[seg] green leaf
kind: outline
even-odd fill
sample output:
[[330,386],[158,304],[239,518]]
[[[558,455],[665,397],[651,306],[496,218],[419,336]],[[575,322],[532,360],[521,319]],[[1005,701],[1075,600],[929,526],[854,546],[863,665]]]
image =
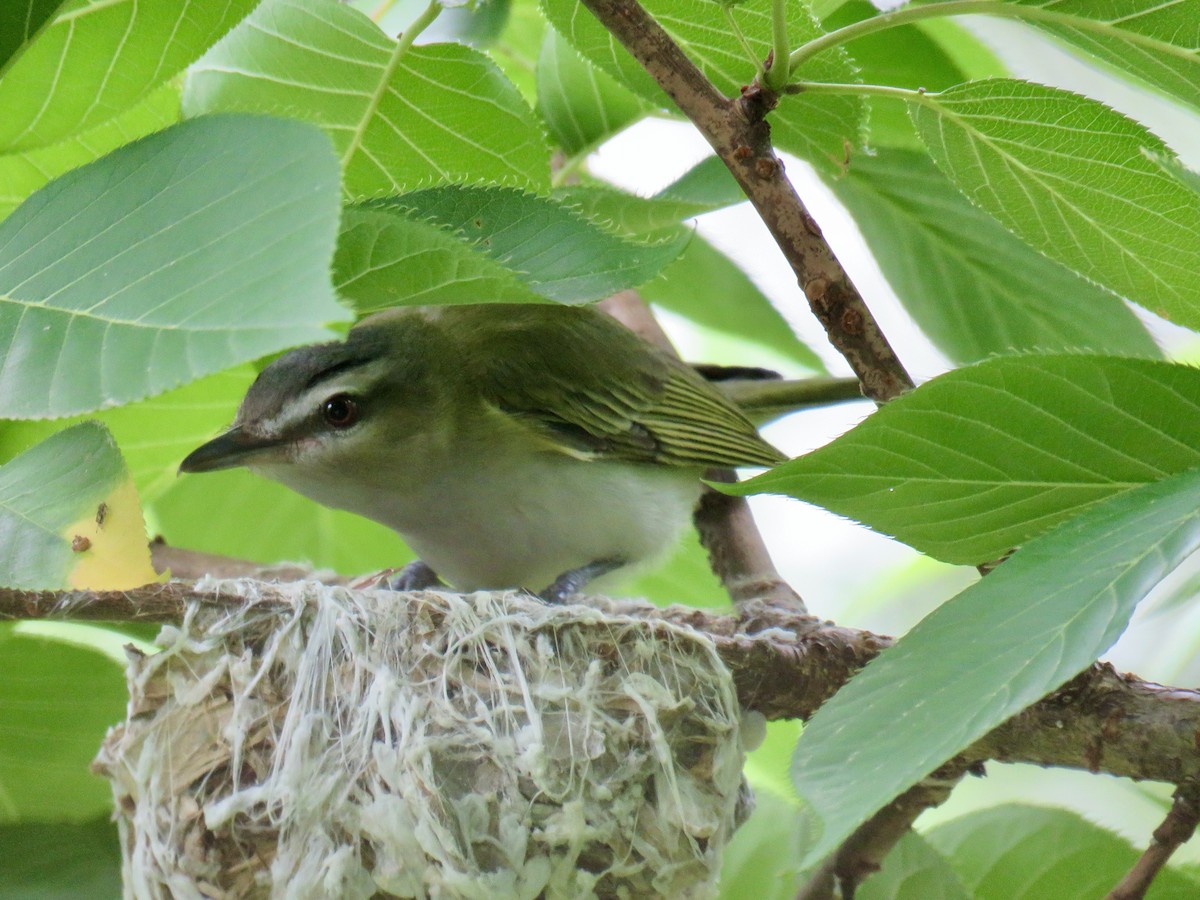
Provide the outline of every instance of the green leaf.
[[823,822],[824,831],[808,852],[810,861],[823,858],[873,812],[978,738],[1084,669],[1118,639],[1135,607],[1148,591],[1200,545],[1200,470],[1192,470],[1114,497],[1029,543],[998,569],[939,608],[868,665],[812,717],[798,743],[792,773],[799,792]]
[[[742,87],[754,80],[755,70],[719,6],[709,0],[649,0],[642,5],[675,40],[723,95],[737,97]],[[866,108],[862,98],[848,95],[802,94],[784,97],[770,117],[774,146],[801,156],[825,171],[835,171],[843,158],[846,145],[858,146]],[[582,55],[657,106],[674,110],[673,104],[638,63],[621,47],[582,4],[569,0],[542,0],[542,6],[551,24],[571,42]],[[749,0],[736,6],[731,13],[748,39],[756,60],[764,60],[771,48],[771,0]],[[839,49],[819,55],[805,67],[804,74],[807,80],[843,83],[856,81],[855,71],[844,51]],[[789,37],[797,45],[823,34],[803,0],[785,0]]]
[[345,192],[353,199],[395,193],[423,185],[452,182],[499,183],[541,191],[549,185],[548,151],[537,118],[516,89],[484,54],[460,44],[439,44],[405,47],[389,38],[365,15],[334,0],[268,0],[189,71],[184,105],[187,116],[217,111],[246,111],[288,115],[319,125],[328,133],[343,164]]
[[[845,45],[858,70],[858,78],[865,83],[889,85],[911,89],[941,90],[968,80],[968,76],[940,43],[918,25],[902,25],[864,36]],[[907,147],[915,149],[921,146],[903,102],[888,97],[870,97],[869,138],[873,146]],[[850,0],[821,24],[829,31],[878,15],[880,11],[868,0]],[[804,76],[807,70],[801,70],[798,74]]]
[[0,6],[0,75],[17,59],[51,21],[62,7],[66,4],[66,0],[10,0]]
[[375,208],[402,209],[415,219],[435,223],[455,234],[488,257],[515,272],[520,279],[541,297],[566,303],[586,302],[607,297],[616,291],[639,286],[658,273],[680,254],[689,236],[685,233],[657,243],[634,242],[605,231],[553,200],[508,188],[431,188],[373,202]]
[[1200,109],[1200,11],[1193,0],[1107,0],[1103,4],[1090,0],[1016,0],[1031,9],[1030,23],[1053,34],[1073,46],[1109,64],[1134,75],[1169,95]]
[[116,898],[122,895],[120,846],[117,826],[105,815],[80,824],[50,823],[45,824],[28,822],[0,827],[0,857],[6,861],[0,869],[0,900],[65,900],[69,898]]
[[114,118],[85,133],[76,135],[61,143],[24,152],[0,156],[0,219],[6,217],[28,196],[54,178],[72,169],[92,161],[122,145],[173,124],[180,119],[180,89],[175,83],[169,83],[152,92],[145,100]]
[[1152,156],[1172,157],[1163,143],[1148,130],[1099,102],[1055,88],[1009,79],[992,79],[958,86],[936,95],[928,94],[909,104],[914,123],[935,161],[971,200],[1040,252],[1152,311],[1191,328],[1200,324],[1200,205],[1200,197],[1166,173]]
[[1118,298],[1036,252],[1016,238],[989,215],[972,206],[922,153],[883,148],[874,156],[855,157],[846,176],[828,184],[854,217],[883,273],[911,315],[936,345],[958,363],[972,362],[994,354],[1021,351],[1088,350],[1126,355],[1159,356],[1158,348],[1137,316]]
[[[1131,869],[1141,853],[1125,840],[1071,811],[1013,804],[975,812],[933,828],[925,836],[928,843],[944,854],[977,900],[1039,900],[1052,897],[1061,900],[1086,900],[1106,895]],[[1149,895],[1156,900],[1189,900],[1197,895],[1197,884],[1168,866],[1156,875]]]
[[731,493],[782,493],[820,505],[896,537],[926,553],[952,563],[973,564],[995,559],[1042,531],[1098,501],[1200,465],[1200,369],[1154,361],[1086,356],[1020,356],[995,359],[942,375],[881,408],[854,429],[824,447],[745,482],[724,487]]
[[[111,787],[89,769],[108,727],[124,720],[127,695],[121,666],[105,654],[78,645],[20,633],[18,625],[0,625],[0,667],[6,675],[0,682],[0,811],[0,822],[79,821],[112,813]],[[0,872],[8,872],[14,857],[6,856]]]
[[547,28],[537,66],[538,108],[553,138],[568,155],[576,155],[596,145],[642,116],[649,108],[648,104],[609,75],[587,62],[552,28]]
[[194,475],[184,475],[152,505],[161,533],[170,545],[251,560],[266,564],[283,560],[306,561],[350,576],[404,565],[414,557],[396,534],[385,527],[346,512],[325,508],[279,485],[240,469]]
[[437,224],[412,219],[399,210],[349,207],[343,213],[342,229],[334,262],[334,281],[339,294],[350,301],[358,313],[363,314],[398,305],[427,305],[490,302],[537,302],[543,300],[512,271]]
[[94,421],[63,430],[0,467],[0,585],[17,588],[42,589],[80,588],[121,589],[134,587],[156,580],[147,549],[144,523],[136,494],[122,458],[106,428]]
[[856,900],[945,900],[977,900],[977,895],[968,892],[947,860],[920,835],[909,830],[885,857],[880,871],[870,876],[855,893]]
[[798,871],[798,860],[802,857],[806,834],[795,805],[773,793],[768,792],[755,797],[755,808],[749,819],[737,829],[724,853],[720,879],[720,900],[745,900],[752,897],[756,900],[793,900],[801,883]]
[[664,270],[662,277],[649,282],[640,289],[644,298],[701,324],[764,346],[813,372],[826,372],[825,367],[819,356],[799,339],[783,317],[747,275],[730,259],[698,236],[694,236],[679,259]]
[[198,0],[109,0],[105,2],[75,1],[45,29],[0,80],[0,146],[10,152],[48,145],[97,126],[134,105],[197,58],[253,8],[256,0],[229,0],[220,4]]
[[654,198],[660,201],[672,201],[695,205],[704,211],[713,211],[745,201],[746,197],[728,169],[718,156],[708,156],[658,193]]
[[0,416],[32,418],[62,416],[139,399],[249,359],[328,336],[323,324],[348,317],[333,296],[328,273],[337,225],[337,168],[326,138],[313,127],[272,117],[222,116],[187,122],[146,138],[65,175],[35,193],[0,226]]

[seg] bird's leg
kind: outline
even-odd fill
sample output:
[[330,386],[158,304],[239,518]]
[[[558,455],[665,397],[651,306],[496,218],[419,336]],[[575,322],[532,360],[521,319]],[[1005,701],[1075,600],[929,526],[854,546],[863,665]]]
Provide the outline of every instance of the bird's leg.
[[561,604],[570,596],[579,592],[586,585],[593,580],[625,565],[626,561],[622,559],[601,559],[563,573],[549,586],[536,595],[546,603]]
[[396,591],[415,591],[438,587],[446,587],[434,570],[422,560],[418,559],[407,564],[397,573],[387,578],[385,583],[389,589]]
[[387,569],[381,572],[351,581],[351,587],[357,589],[384,589],[396,591],[416,591],[445,586],[429,565],[419,559],[405,565],[402,569]]

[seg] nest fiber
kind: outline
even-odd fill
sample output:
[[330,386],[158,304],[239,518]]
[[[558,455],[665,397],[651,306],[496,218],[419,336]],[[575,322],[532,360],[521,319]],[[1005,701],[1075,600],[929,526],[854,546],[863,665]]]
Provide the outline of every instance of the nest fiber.
[[292,606],[262,602],[255,582],[214,582],[203,586],[244,602],[190,607],[181,627],[163,630],[155,656],[131,652],[129,720],[107,737],[96,766],[113,781],[122,836],[126,893],[139,898],[310,897],[456,897],[466,898],[703,897],[713,895],[723,847],[748,809],[738,728],[739,710],[728,673],[704,636],[667,623],[581,606],[554,607],[520,595],[358,592],[307,583],[295,586]]

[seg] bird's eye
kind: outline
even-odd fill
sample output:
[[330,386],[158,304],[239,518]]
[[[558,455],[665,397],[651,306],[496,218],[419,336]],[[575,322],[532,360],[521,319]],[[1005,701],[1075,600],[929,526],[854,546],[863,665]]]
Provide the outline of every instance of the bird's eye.
[[325,420],[330,426],[340,429],[347,428],[354,424],[359,418],[359,407],[354,398],[346,394],[337,394],[325,400],[322,406],[322,413]]

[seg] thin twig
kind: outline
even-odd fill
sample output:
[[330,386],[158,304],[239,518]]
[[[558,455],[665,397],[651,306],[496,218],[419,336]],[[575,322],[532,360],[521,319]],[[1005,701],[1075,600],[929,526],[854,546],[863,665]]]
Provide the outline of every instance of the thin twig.
[[1191,838],[1200,820],[1200,788],[1193,784],[1177,788],[1172,806],[1164,820],[1154,831],[1151,844],[1126,875],[1107,896],[1106,900],[1139,900],[1144,897],[1155,877],[1178,847]]
[[851,900],[864,879],[879,870],[886,855],[911,829],[913,822],[926,810],[941,805],[969,769],[958,761],[953,761],[901,794],[856,829],[835,852],[825,859],[797,893],[796,900]]
[[650,15],[634,0],[582,0],[585,5],[649,73],[704,136],[735,177],[795,273],[811,309],[823,325],[832,344],[845,357],[870,398],[883,403],[911,387],[912,382],[858,292],[842,268],[786,176],[772,146],[766,117],[777,101],[777,96],[758,85],[750,85],[736,101],[722,96]]

